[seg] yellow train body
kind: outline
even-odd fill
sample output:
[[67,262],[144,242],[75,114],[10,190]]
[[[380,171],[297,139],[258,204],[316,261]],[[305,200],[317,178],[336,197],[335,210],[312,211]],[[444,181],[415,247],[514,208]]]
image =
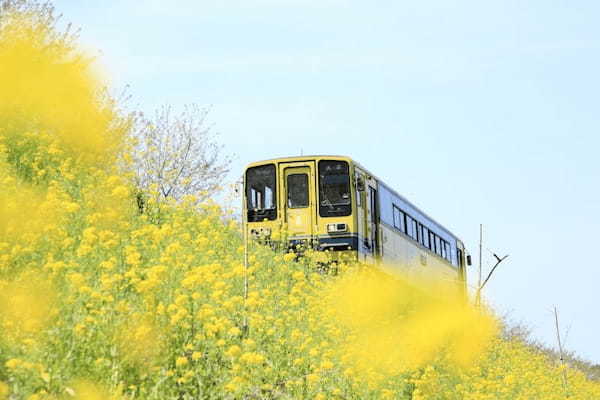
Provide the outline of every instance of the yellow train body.
[[462,242],[447,230],[352,159],[344,156],[299,156],[267,160],[248,164],[244,174],[244,201],[243,214],[244,228],[247,238],[293,249],[300,247],[330,252],[334,259],[341,255],[367,263],[382,263],[395,266],[411,273],[429,275],[433,274],[465,283],[465,250]]

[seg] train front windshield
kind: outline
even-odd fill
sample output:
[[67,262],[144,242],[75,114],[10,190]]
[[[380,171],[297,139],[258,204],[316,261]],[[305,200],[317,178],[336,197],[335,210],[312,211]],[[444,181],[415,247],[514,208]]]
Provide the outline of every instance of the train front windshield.
[[247,208],[248,222],[257,222],[265,220],[275,220],[277,216],[276,203],[276,172],[274,163],[266,165],[249,168],[246,173],[246,186]]
[[320,161],[318,166],[319,172],[319,215],[322,217],[333,217],[348,216],[352,214],[351,203],[349,166],[347,162],[343,161]]

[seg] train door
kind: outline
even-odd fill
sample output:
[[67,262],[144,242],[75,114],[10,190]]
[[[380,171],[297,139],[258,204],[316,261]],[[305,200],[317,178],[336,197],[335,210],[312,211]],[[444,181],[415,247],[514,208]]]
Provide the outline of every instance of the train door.
[[286,163],[280,164],[280,175],[283,179],[283,189],[282,203],[283,217],[286,231],[289,239],[293,241],[307,240],[306,244],[309,245],[309,241],[314,233],[315,216],[316,212],[314,162],[302,162],[300,163]]
[[357,230],[358,240],[358,261],[366,261],[367,254],[370,254],[370,249],[368,235],[369,230],[368,225],[367,212],[368,208],[366,204],[367,202],[367,197],[365,189],[365,175],[357,168],[355,168],[356,205]]
[[380,254],[379,237],[379,231],[378,227],[379,221],[378,198],[377,191],[377,182],[370,177],[367,182],[366,193],[366,204],[367,210],[366,214],[367,222],[367,229],[366,244],[368,244],[368,253],[375,262]]

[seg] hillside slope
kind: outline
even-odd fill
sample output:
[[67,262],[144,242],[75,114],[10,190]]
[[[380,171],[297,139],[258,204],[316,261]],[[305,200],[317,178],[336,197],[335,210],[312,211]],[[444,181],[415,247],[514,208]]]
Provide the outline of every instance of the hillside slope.
[[157,204],[151,195],[142,214],[123,165],[127,163],[127,119],[98,93],[101,85],[79,53],[28,19],[18,18],[1,26],[0,50],[0,198],[0,399],[105,399],[109,398],[176,399],[308,398],[321,399],[525,399],[600,398],[600,386],[573,369],[562,367],[520,342],[499,339],[497,322],[487,312],[473,308],[446,293],[362,266],[344,264],[333,270],[320,269],[322,254],[310,254],[296,263],[292,254],[277,254],[262,246],[251,246],[248,269],[243,266],[243,246],[238,224],[215,204],[198,205],[192,197],[179,204]]

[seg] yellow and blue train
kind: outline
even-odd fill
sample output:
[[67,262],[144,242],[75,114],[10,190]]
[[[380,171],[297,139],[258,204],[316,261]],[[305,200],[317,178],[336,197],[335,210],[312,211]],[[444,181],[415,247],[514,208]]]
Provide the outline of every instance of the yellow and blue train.
[[343,156],[297,156],[255,162],[248,165],[244,175],[244,199],[243,216],[245,233],[248,238],[268,242],[283,243],[291,248],[299,246],[332,252],[333,256],[343,254],[361,262],[391,264],[415,271],[434,274],[465,282],[465,266],[467,258],[464,245],[458,238],[351,158]]

